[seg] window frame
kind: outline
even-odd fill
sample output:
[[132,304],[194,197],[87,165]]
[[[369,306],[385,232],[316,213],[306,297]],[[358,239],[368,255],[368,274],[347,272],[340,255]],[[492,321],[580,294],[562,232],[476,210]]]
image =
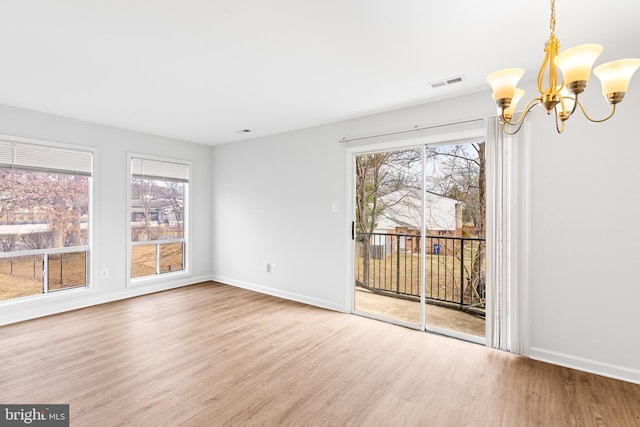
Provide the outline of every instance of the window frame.
[[[127,220],[126,235],[127,247],[127,263],[126,267],[127,287],[135,287],[177,279],[191,276],[191,232],[190,197],[192,181],[192,162],[187,160],[162,157],[139,153],[127,152],[127,180],[126,184],[127,206]],[[141,241],[133,241],[132,236],[132,180],[134,173],[132,165],[134,159],[147,160],[153,162],[158,162],[172,164],[188,168],[188,177],[185,181],[184,191],[183,224],[183,237],[175,239],[165,239]],[[156,274],[132,278],[132,250],[133,246],[156,245],[156,251],[160,250],[159,245],[183,242],[183,270],[167,272],[159,272],[161,261],[157,255],[156,260]]]
[[[87,177],[87,218],[86,225],[87,239],[85,244],[67,247],[31,249],[0,253],[0,258],[4,259],[28,256],[42,256],[42,270],[41,274],[42,292],[24,296],[0,300],[0,306],[10,305],[24,301],[37,300],[72,296],[78,292],[91,292],[95,290],[95,281],[93,262],[97,257],[94,243],[97,230],[96,225],[97,217],[95,189],[97,185],[97,175],[98,153],[97,148],[83,145],[69,144],[39,139],[0,134],[0,142],[21,146],[28,150],[54,152],[67,152],[79,155],[88,155],[88,164],[84,163],[84,167],[89,169],[82,172],[83,167],[78,165],[77,174],[72,173],[73,169],[63,167],[60,169],[52,168],[50,156],[35,159],[35,163],[30,166],[12,167],[16,170],[35,172],[66,174]],[[85,252],[85,284],[58,289],[49,289],[49,260],[51,256]],[[69,160],[64,155],[62,160]],[[3,163],[5,169],[8,164]]]

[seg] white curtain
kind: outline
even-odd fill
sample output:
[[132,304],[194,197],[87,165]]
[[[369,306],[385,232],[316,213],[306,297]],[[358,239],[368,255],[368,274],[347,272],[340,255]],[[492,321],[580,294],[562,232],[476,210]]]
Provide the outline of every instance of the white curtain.
[[525,353],[527,337],[526,333],[527,315],[527,275],[528,185],[529,134],[526,123],[516,135],[510,136],[503,133],[502,126],[497,117],[492,117],[485,120],[487,183],[487,301],[487,318],[488,328],[487,345],[494,348],[521,354]]

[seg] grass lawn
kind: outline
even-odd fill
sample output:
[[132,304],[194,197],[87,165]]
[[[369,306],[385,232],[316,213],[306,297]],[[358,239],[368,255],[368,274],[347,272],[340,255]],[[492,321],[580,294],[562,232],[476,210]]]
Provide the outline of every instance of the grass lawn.
[[[43,255],[31,255],[0,259],[0,300],[4,300],[40,294],[43,292],[42,285],[43,280],[42,275]],[[77,252],[75,253],[54,254],[48,255],[48,290],[53,291],[86,285],[86,252]],[[132,277],[142,277],[156,274],[156,244],[133,246],[132,258]],[[173,271],[179,271],[183,269],[183,254],[182,243],[160,244],[160,272],[165,273]]]
[[0,300],[33,295],[42,293],[42,256],[40,255],[0,259]]
[[[467,291],[468,285],[467,280],[471,266],[474,253],[469,250],[465,253],[464,262],[464,268],[461,275],[461,261],[458,256],[450,254],[443,254],[437,255],[427,254],[424,265],[425,271],[426,297],[455,302],[460,302],[461,288],[461,283],[465,285],[464,304],[470,303],[471,292]],[[394,252],[380,259],[370,258],[370,265],[369,287],[383,290],[416,296],[420,296],[420,255],[416,253],[401,253]],[[357,280],[363,280],[364,274],[363,257],[357,256],[355,276]]]

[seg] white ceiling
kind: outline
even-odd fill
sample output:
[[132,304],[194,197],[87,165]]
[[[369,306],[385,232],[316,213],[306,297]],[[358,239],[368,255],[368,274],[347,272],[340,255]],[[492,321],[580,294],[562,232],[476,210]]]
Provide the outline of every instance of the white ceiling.
[[[542,59],[544,44],[549,34],[549,4],[545,1],[399,0],[0,0],[0,104],[23,108],[153,134],[212,145],[318,125],[437,100],[445,97],[487,89],[485,75],[498,69],[513,66],[526,68],[525,79],[534,80]],[[592,42],[604,44],[604,51],[597,64],[621,57],[640,57],[640,3],[636,0],[610,0],[600,3],[577,0],[557,0],[557,35],[563,47]],[[433,90],[428,83],[460,75],[466,77],[463,83]],[[639,76],[631,86],[640,89]],[[590,84],[600,91],[596,78]],[[243,129],[251,129],[252,133],[237,133]]]

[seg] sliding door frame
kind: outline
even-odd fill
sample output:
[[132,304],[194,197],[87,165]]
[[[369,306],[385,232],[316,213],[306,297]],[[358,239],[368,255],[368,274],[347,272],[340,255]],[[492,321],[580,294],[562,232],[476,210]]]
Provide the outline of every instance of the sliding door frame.
[[[361,141],[347,146],[346,154],[347,170],[347,201],[346,205],[347,223],[351,232],[348,236],[347,244],[349,260],[347,272],[346,300],[351,313],[415,329],[451,336],[484,345],[489,342],[487,339],[453,331],[432,327],[425,324],[425,239],[421,239],[420,246],[421,258],[420,324],[418,325],[369,313],[358,311],[355,306],[354,290],[355,264],[355,231],[352,227],[355,222],[355,196],[356,192],[355,183],[355,162],[358,155],[400,150],[421,148],[423,157],[422,168],[422,182],[424,186],[425,174],[424,156],[427,145],[445,145],[475,141],[479,138],[485,138],[484,124],[479,119],[477,126],[471,129],[457,130],[450,130],[442,129],[429,135],[381,142]],[[425,195],[422,191],[422,207],[423,219],[425,214]],[[425,236],[425,221],[421,223],[421,235]],[[487,298],[487,318],[491,312],[490,302]],[[491,323],[487,320],[485,326],[485,335],[490,333],[487,326]]]
[[[423,285],[425,277],[424,266],[424,239],[420,239],[420,302],[420,308],[419,323],[414,323],[357,310],[355,306],[355,286],[354,282],[355,272],[355,220],[355,196],[356,192],[355,175],[356,169],[355,165],[357,156],[385,152],[420,149],[422,158],[421,167],[421,179],[424,183],[424,167],[425,145],[418,142],[407,145],[407,143],[415,139],[401,141],[404,144],[391,144],[387,143],[376,145],[362,145],[352,150],[347,150],[348,172],[348,179],[349,185],[347,193],[348,197],[347,211],[349,224],[352,230],[348,240],[348,248],[347,253],[350,257],[348,272],[349,278],[347,289],[349,306],[351,313],[417,330],[424,331],[425,327],[424,321],[425,317],[425,290]],[[425,235],[425,226],[423,220],[421,226],[421,235]],[[422,199],[422,211],[424,218],[424,193]]]

